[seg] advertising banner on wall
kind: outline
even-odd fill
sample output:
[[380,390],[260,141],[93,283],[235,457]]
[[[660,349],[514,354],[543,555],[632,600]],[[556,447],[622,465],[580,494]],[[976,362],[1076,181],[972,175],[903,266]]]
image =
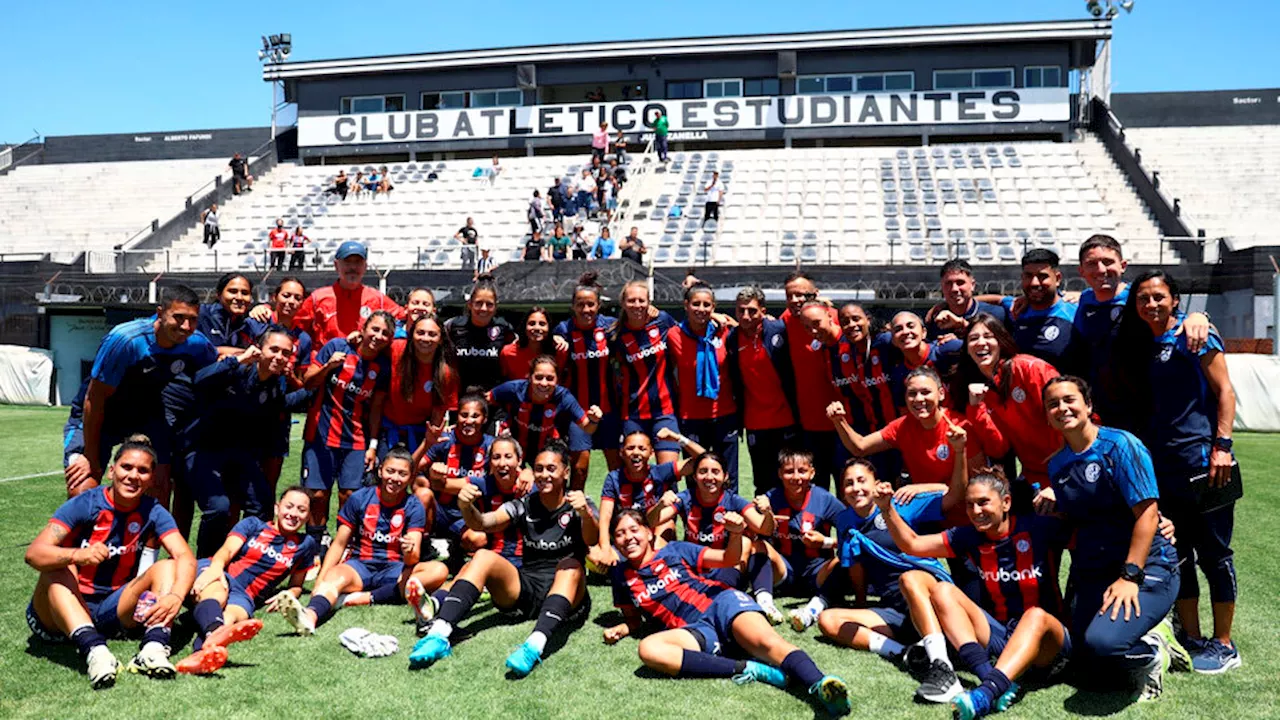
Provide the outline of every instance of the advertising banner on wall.
[[653,100],[495,108],[478,108],[347,115],[302,116],[298,118],[299,147],[346,146],[373,144],[479,140],[500,138],[587,135],[607,121],[610,131],[641,132],[650,130],[659,113],[667,114],[671,133],[811,128],[984,123],[1062,122],[1070,119],[1069,90],[1061,88],[935,91],[839,95],[803,95],[768,97],[715,98],[692,100]]

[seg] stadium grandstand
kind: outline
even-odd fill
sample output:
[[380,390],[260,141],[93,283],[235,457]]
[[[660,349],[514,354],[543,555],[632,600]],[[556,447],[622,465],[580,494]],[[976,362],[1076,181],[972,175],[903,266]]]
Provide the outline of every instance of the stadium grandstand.
[[[4,151],[0,176],[0,260],[22,286],[6,290],[5,335],[32,346],[50,338],[48,319],[87,305],[136,305],[148,299],[155,277],[179,278],[207,292],[217,274],[233,269],[267,278],[273,272],[270,233],[278,220],[304,234],[302,272],[329,273],[337,246],[356,239],[369,247],[370,265],[393,298],[419,284],[441,289],[442,303],[458,302],[471,278],[470,256],[457,230],[471,217],[508,298],[524,303],[560,301],[581,263],[521,263],[530,242],[530,200],[558,183],[581,198],[571,217],[546,204],[546,237],[554,218],[592,242],[606,226],[619,239],[635,227],[647,250],[641,267],[612,253],[604,278],[652,277],[656,299],[675,299],[685,269],[729,286],[754,279],[776,287],[776,267],[804,266],[856,294],[907,307],[937,297],[937,265],[957,257],[973,263],[983,290],[1015,294],[1019,259],[1030,248],[1052,249],[1070,263],[1083,240],[1097,232],[1119,237],[1131,264],[1172,267],[1187,283],[1196,306],[1211,310],[1235,338],[1266,338],[1273,332],[1268,244],[1280,210],[1270,192],[1280,171],[1280,113],[1276,91],[1110,94],[1111,20],[1087,20],[622,41],[310,61],[267,60],[262,74],[296,110],[296,126],[45,138]],[[605,122],[604,166],[617,159],[621,173],[612,213],[604,196],[578,188],[592,164],[592,142]],[[236,196],[229,160],[236,152],[247,156],[253,190]],[[207,246],[201,217],[216,201],[220,241]],[[718,219],[704,218],[712,177],[718,177]],[[390,192],[358,187],[383,171]],[[77,377],[80,369],[68,361],[59,368]],[[665,144],[654,135],[662,114]]]

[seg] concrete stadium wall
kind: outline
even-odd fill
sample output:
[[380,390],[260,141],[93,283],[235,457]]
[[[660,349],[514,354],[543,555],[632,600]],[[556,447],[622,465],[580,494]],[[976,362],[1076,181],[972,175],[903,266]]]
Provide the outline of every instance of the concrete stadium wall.
[[1176,127],[1199,126],[1265,125],[1280,124],[1280,88],[1267,89],[1190,92],[1135,93],[1114,93],[1111,97],[1111,109],[1126,127]]
[[42,163],[62,163],[195,159],[224,157],[229,159],[236,152],[249,153],[270,140],[270,127],[213,129],[94,135],[60,136],[46,137]]

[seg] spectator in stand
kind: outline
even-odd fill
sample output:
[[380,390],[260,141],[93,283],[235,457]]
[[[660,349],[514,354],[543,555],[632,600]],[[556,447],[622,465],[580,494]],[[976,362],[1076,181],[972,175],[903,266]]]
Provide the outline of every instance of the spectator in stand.
[[601,122],[598,129],[593,132],[592,143],[592,156],[602,161],[607,153],[609,148],[608,122]]
[[480,256],[476,263],[473,275],[473,284],[482,275],[488,275],[492,273],[495,263],[494,259],[490,256],[490,249],[486,246],[480,248]]
[[601,234],[593,244],[590,251],[590,259],[608,259],[612,257],[616,249],[616,242],[610,236],[609,228],[606,226],[601,228]]
[[310,239],[304,234],[303,226],[299,224],[292,235],[289,267],[289,271],[301,271],[305,269],[306,245],[310,243]]
[[252,191],[253,178],[248,174],[248,163],[241,153],[237,152],[229,162],[229,168],[231,169],[233,177],[233,194],[238,195],[245,191]]
[[568,259],[570,243],[570,238],[566,236],[562,225],[556,225],[553,236],[549,241],[552,258],[555,260],[564,260]]
[[653,125],[655,149],[658,154],[659,162],[666,163],[668,160],[668,142],[669,122],[668,118],[664,112],[659,110]]
[[632,227],[629,235],[622,240],[621,245],[621,257],[625,259],[629,259],[637,263],[643,264],[644,260],[644,256],[647,250],[643,241],[639,238],[638,227]]
[[627,176],[626,169],[621,163],[626,161],[615,158],[611,160],[608,169],[610,174],[615,180],[620,188],[626,182]]
[[474,269],[476,258],[476,251],[478,243],[478,232],[475,227],[473,218],[468,216],[464,224],[455,235],[454,238],[460,240],[462,244],[461,255],[461,266],[463,270]]
[[494,184],[503,170],[498,156],[494,155],[492,159],[491,165],[486,174],[491,184]]
[[585,260],[589,257],[591,246],[584,234],[584,230],[582,224],[577,224],[574,229],[571,240],[572,256],[573,260]]
[[352,191],[354,192],[354,196],[358,199],[361,194],[366,190],[366,182],[365,177],[362,171],[357,171],[357,173],[352,184]]
[[389,195],[394,188],[386,166],[382,166],[379,171],[379,179],[375,192]]
[[523,258],[524,261],[551,261],[550,251],[543,239],[540,231],[534,230],[527,239],[525,244]]
[[719,207],[724,194],[724,188],[720,180],[720,175],[718,171],[713,171],[713,175],[710,183],[703,189],[706,196],[706,201],[703,220],[700,227],[704,227],[708,220],[719,220]]
[[585,100],[593,102],[603,102],[607,99],[601,86],[597,86],[595,90],[587,92],[585,95]]
[[340,170],[336,177],[334,178],[332,186],[323,191],[327,194],[337,194],[344,200],[346,199],[349,187],[349,180],[344,170]]
[[606,176],[601,183],[601,204],[604,208],[605,216],[604,222],[607,224],[612,221],[613,214],[617,207],[616,193],[618,188],[616,180],[610,176]]
[[539,192],[535,190],[527,210],[527,214],[532,234],[540,234],[542,230],[544,221],[544,208]]
[[375,195],[382,180],[382,177],[377,170],[373,170],[366,178],[363,187],[364,191],[372,195]]
[[615,165],[621,163],[625,164],[626,160],[627,144],[626,134],[620,129],[619,129],[614,140],[614,145]]
[[270,268],[274,270],[283,270],[285,257],[290,241],[290,234],[285,227],[283,218],[278,218],[275,227],[269,232],[268,239],[270,262]]
[[217,203],[213,203],[210,207],[203,212],[201,218],[204,228],[204,237],[203,242],[210,250],[220,239],[220,232],[218,214],[218,207]]
[[552,209],[553,218],[557,221],[561,220],[563,216],[565,200],[565,189],[560,178],[556,178],[554,184],[547,190],[547,200],[550,204]]
[[598,205],[595,197],[598,189],[595,179],[589,170],[583,169],[581,177],[578,186],[576,201],[577,206],[580,211],[585,211],[589,217],[594,207]]
[[[338,275],[337,281],[331,285],[316,289],[303,303],[294,316],[293,326],[309,334],[313,342],[313,347],[320,348],[335,338],[346,338],[359,329],[367,317],[373,312],[384,310],[390,312],[397,320],[406,317],[406,310],[376,289],[363,285],[363,279],[367,269],[367,249],[361,242],[349,240],[341,244],[335,254],[334,268]],[[255,306],[249,317],[261,322],[270,321],[272,308],[266,304]]]

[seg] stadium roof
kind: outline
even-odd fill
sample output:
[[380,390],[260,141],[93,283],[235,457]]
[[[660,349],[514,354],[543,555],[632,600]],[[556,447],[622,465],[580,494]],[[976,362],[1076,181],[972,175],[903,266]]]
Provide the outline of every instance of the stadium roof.
[[279,63],[264,65],[263,78],[267,81],[331,76],[445,69],[520,63],[583,61],[612,58],[783,51],[1012,42],[1059,41],[1097,41],[1111,38],[1111,21],[1086,19],[1079,20],[852,30],[796,33],[675,38],[648,40],[610,41],[531,46]]

